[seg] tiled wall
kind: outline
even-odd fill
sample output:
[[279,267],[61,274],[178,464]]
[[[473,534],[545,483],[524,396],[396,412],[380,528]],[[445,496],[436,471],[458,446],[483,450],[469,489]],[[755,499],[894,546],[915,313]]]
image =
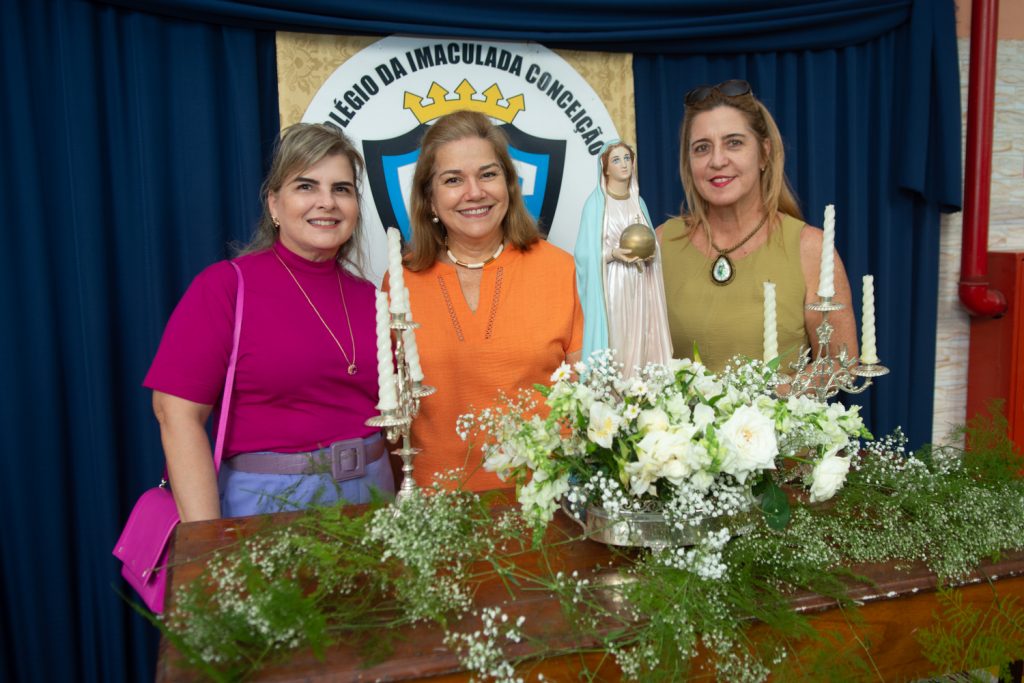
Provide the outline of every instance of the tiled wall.
[[[989,239],[989,249],[996,251],[1024,250],[1024,40],[1000,40],[998,46]],[[934,405],[933,440],[941,440],[952,427],[963,423],[965,419],[969,327],[967,314],[959,302],[957,290],[960,269],[962,216],[958,213],[944,216],[942,222]],[[959,43],[964,131],[966,129],[969,46],[968,38],[960,38]]]

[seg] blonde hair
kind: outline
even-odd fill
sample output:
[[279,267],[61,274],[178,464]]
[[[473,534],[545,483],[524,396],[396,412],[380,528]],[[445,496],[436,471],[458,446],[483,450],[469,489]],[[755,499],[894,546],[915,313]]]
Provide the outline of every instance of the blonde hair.
[[[331,125],[321,124],[298,123],[286,128],[277,142],[269,171],[260,188],[260,197],[262,213],[251,241],[239,250],[240,255],[269,249],[279,238],[279,229],[273,222],[268,203],[269,196],[280,191],[288,179],[316,164],[326,157],[338,155],[343,156],[351,163],[356,187],[357,201],[361,202],[360,182],[364,171],[364,162],[361,155],[349,139],[339,130]],[[340,248],[337,257],[339,264],[350,263],[361,273],[360,262],[362,235],[362,211],[352,235]]]
[[505,239],[521,250],[526,251],[539,240],[539,233],[535,222],[526,209],[518,180],[518,174],[508,151],[508,141],[503,131],[482,114],[463,110],[447,114],[432,125],[423,136],[413,178],[410,207],[410,221],[412,232],[412,249],[406,265],[413,271],[423,270],[433,265],[444,250],[446,230],[440,222],[435,223],[431,203],[436,160],[440,148],[446,144],[469,138],[478,138],[490,142],[504,175],[508,196],[508,209],[502,221],[502,229]]
[[[771,218],[768,225],[770,230],[774,225],[777,212],[781,212],[802,220],[802,214],[796,197],[785,175],[785,152],[780,132],[768,109],[750,93],[734,96],[724,95],[715,87],[699,102],[686,106],[684,119],[680,131],[680,147],[679,170],[686,201],[680,216],[687,224],[686,236],[699,227],[703,227],[710,243],[710,226],[708,220],[708,203],[698,192],[689,161],[689,153],[693,122],[699,114],[725,106],[732,107],[740,112],[757,139],[760,162],[765,168],[760,177],[760,192],[765,214]],[[766,159],[764,150],[766,143],[768,150]]]

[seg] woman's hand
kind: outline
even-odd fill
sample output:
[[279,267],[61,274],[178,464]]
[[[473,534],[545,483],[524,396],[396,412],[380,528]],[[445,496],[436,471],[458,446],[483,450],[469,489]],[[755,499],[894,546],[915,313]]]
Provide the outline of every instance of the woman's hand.
[[160,426],[162,440],[172,492],[178,507],[179,515],[183,522],[220,518],[220,506],[216,472],[211,449],[205,426],[213,405],[201,404],[155,390],[153,396],[153,409]]

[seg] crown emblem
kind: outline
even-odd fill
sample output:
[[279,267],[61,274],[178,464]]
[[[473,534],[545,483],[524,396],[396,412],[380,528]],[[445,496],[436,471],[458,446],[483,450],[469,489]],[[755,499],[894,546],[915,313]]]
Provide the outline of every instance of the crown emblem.
[[[425,98],[410,92],[405,92],[403,108],[411,111],[420,123],[431,121],[454,111],[467,110],[479,112],[510,124],[521,111],[525,110],[525,100],[522,93],[506,99],[507,104],[503,106],[497,103],[504,98],[497,84],[493,84],[481,93],[485,100],[472,98],[478,92],[465,78],[454,90],[459,99],[446,99],[449,91],[434,81]],[[424,105],[423,100],[427,98],[432,99],[432,104]]]

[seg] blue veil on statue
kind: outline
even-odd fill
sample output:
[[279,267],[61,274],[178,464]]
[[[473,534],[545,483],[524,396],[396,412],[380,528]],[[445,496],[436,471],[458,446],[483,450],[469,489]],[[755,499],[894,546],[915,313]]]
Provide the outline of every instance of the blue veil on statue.
[[604,146],[598,160],[599,183],[584,205],[574,253],[578,288],[584,314],[584,360],[597,349],[614,348],[627,376],[632,375],[635,367],[651,362],[666,363],[672,357],[672,345],[668,326],[660,254],[656,239],[650,257],[638,258],[619,244],[626,227],[639,223],[647,226],[653,236],[652,222],[645,204],[639,194],[634,153],[629,145],[616,140]]

